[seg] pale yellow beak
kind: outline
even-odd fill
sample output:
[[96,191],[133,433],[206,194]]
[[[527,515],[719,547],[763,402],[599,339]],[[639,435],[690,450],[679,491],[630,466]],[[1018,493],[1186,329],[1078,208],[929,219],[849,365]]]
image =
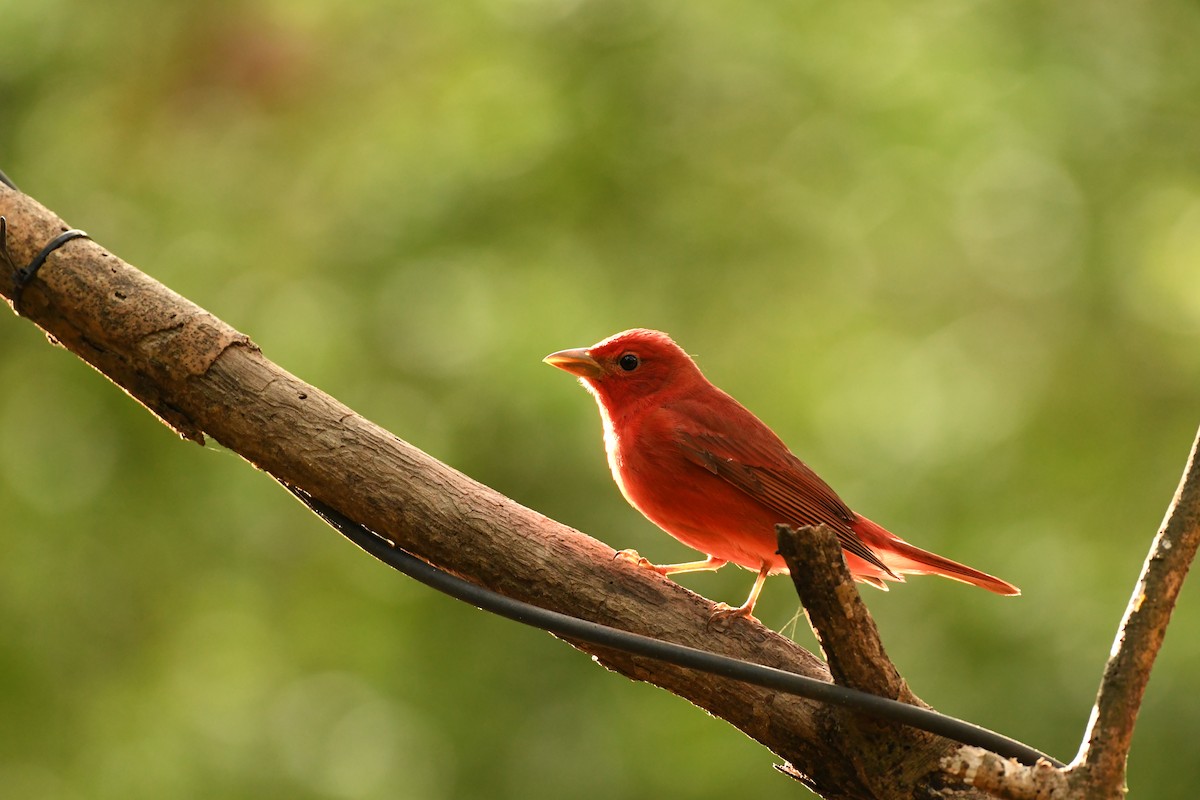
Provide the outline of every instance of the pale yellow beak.
[[600,378],[603,372],[599,363],[591,356],[586,348],[558,351],[547,356],[542,360],[546,363],[582,378]]

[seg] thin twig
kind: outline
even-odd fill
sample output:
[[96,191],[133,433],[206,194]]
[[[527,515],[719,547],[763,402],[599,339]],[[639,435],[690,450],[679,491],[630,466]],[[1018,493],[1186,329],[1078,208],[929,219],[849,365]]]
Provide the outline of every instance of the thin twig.
[[1180,484],[1152,546],[1130,600],[1115,640],[1111,657],[1107,663],[1081,750],[1071,768],[1079,785],[1086,785],[1089,798],[1120,798],[1125,793],[1125,769],[1138,710],[1180,589],[1200,544],[1200,465],[1196,462],[1200,439],[1199,433],[1193,446]]

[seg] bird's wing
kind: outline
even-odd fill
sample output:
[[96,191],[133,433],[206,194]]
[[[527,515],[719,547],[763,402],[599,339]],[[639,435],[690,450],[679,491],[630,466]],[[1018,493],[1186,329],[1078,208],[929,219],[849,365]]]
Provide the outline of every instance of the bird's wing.
[[736,487],[779,515],[781,523],[797,525],[817,525],[823,523],[835,531],[843,548],[890,575],[894,574],[867,545],[863,543],[851,527],[856,515],[817,474],[780,444],[776,447],[757,446],[740,436],[728,436],[712,432],[697,433],[677,431],[677,442],[685,457]]

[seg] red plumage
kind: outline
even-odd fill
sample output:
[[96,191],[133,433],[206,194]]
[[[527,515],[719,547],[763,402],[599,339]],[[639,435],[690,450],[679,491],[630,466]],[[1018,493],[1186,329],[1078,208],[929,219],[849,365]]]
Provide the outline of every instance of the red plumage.
[[787,571],[777,552],[775,525],[782,522],[796,527],[825,523],[839,535],[849,569],[855,578],[886,589],[885,580],[903,580],[903,574],[937,574],[1009,596],[1020,591],[1003,580],[915,547],[850,509],[820,477],[795,456],[765,423],[705,378],[691,358],[664,333],[641,328],[619,333],[588,348],[561,351],[546,357],[545,362],[574,374],[596,398],[604,426],[604,438],[611,471],[624,497],[650,520],[683,543],[709,556],[705,561],[655,566],[630,551],[629,556],[664,574],[709,569],[732,563],[760,572],[748,600],[727,612],[750,616],[766,575]]

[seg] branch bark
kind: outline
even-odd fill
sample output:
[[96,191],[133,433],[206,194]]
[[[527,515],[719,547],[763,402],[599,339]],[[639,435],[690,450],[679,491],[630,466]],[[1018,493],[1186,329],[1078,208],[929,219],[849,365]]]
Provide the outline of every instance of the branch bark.
[[[816,635],[835,683],[902,702],[929,708],[913,694],[886,652],[876,626],[846,565],[837,535],[825,525],[794,530],[783,524],[777,527],[778,543],[807,616]],[[855,764],[860,780],[880,797],[911,797],[922,791],[921,786],[935,773],[932,763],[953,753],[961,745],[925,731],[911,731],[902,736],[901,726],[831,707],[818,712],[831,739],[845,742],[845,748],[866,741],[874,746],[859,749]]]
[[777,529],[779,551],[787,563],[799,597],[820,644],[835,683],[903,702],[925,706],[912,693],[885,651],[878,629],[866,606],[846,565],[837,535],[825,525],[794,530],[781,524]]
[[1199,432],[1190,452],[1183,477],[1146,559],[1117,633],[1080,751],[1070,768],[1076,785],[1087,788],[1089,798],[1103,800],[1124,798],[1126,766],[1136,720],[1146,686],[1180,590],[1200,544],[1200,466],[1197,462],[1200,439]]
[[976,747],[964,746],[945,759],[942,765],[951,782],[976,788],[985,792],[988,796],[1013,800],[1089,800],[1088,796],[1072,785],[1067,771],[1057,769],[1042,761],[1032,768]]

